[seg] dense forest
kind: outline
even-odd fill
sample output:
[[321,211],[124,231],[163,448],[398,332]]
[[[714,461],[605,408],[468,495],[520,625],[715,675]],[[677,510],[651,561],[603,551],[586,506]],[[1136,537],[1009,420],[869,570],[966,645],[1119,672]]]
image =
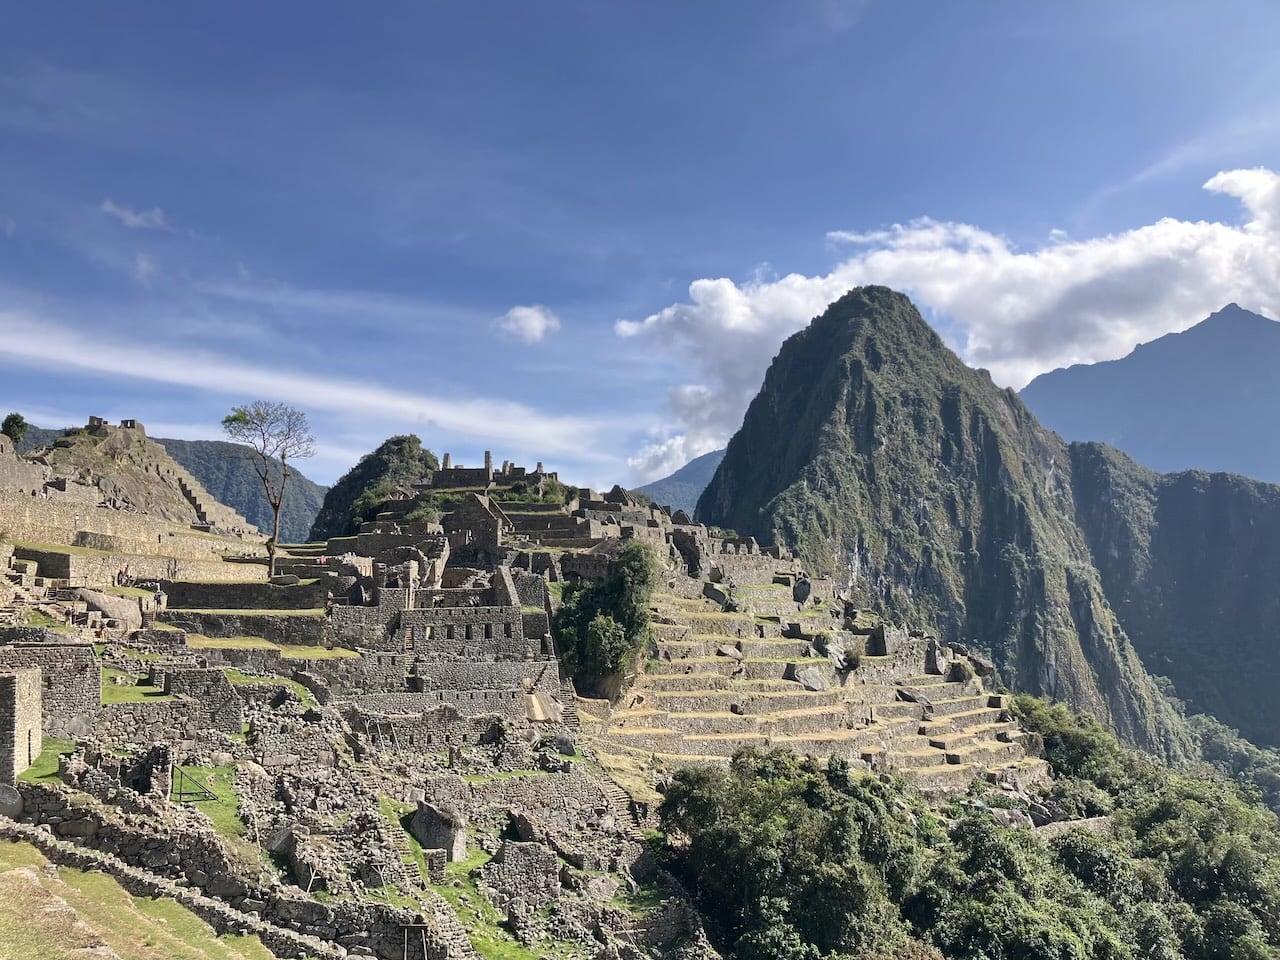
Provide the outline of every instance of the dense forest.
[[[842,760],[819,761],[782,753],[739,753],[728,770],[691,768],[677,772],[661,806],[665,834],[654,842],[662,859],[693,891],[714,940],[733,960],[834,960],[847,957],[958,958],[965,960],[1073,960],[1140,957],[1168,960],[1264,960],[1280,950],[1280,821],[1225,779],[1180,772],[1123,745],[1096,720],[1031,697],[1016,701],[1022,720],[1038,739],[1056,777],[1048,797],[1036,798],[977,782],[969,795],[935,809],[897,780],[854,772]],[[1088,819],[1088,824],[1060,831],[1031,829],[1032,817]]]

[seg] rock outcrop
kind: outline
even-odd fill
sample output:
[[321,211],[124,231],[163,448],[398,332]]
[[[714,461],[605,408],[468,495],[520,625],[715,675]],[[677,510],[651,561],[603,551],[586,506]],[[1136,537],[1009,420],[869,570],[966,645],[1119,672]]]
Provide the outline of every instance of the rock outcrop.
[[967,368],[923,319],[907,297],[880,286],[852,290],[783,344],[698,508],[698,520],[794,547],[816,573],[834,574],[857,603],[916,624],[930,624],[944,641],[972,643],[992,655],[1006,680],[1018,689],[1060,697],[1109,721],[1129,741],[1166,756],[1181,756],[1188,748],[1179,717],[1154,685],[1107,599],[1087,538],[1079,525],[1070,451],[1062,439],[1041,426],[1013,392],[996,387],[985,372]]

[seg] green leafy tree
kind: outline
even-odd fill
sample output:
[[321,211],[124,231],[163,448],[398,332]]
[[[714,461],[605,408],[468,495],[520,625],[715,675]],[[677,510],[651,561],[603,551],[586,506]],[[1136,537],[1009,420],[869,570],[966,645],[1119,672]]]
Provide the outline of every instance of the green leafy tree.
[[[267,542],[270,575],[275,576],[281,509],[285,490],[291,473],[289,465],[290,460],[309,458],[315,454],[315,442],[305,413],[280,402],[258,400],[243,406],[236,406],[221,422],[229,440],[247,446],[246,455],[263,486],[266,498],[271,508],[273,520],[272,533]],[[279,463],[279,469],[274,469],[274,461]]]
[[[1228,780],[1176,770],[1126,748],[1095,721],[1042,701],[1018,698],[1023,723],[1041,739],[1056,782],[1044,803],[1063,806],[1065,797],[1110,813],[1105,833],[1071,829],[1046,842],[1033,830],[1004,826],[984,804],[953,803],[942,818],[905,784],[856,771],[846,761],[802,759],[782,751],[737,754],[728,768],[677,770],[660,807],[668,842],[658,853],[695,896],[716,946],[732,960],[828,960],[945,957],[951,960],[1273,960],[1280,955],[1280,821]],[[974,795],[991,799],[990,789],[978,784]]]
[[652,550],[640,541],[632,541],[621,550],[607,578],[568,592],[553,625],[560,653],[573,676],[586,687],[595,688],[606,678],[625,672],[636,659],[649,637],[649,608],[658,575],[657,561]]
[[23,416],[17,412],[12,412],[6,416],[0,426],[0,432],[10,437],[16,445],[20,444],[28,431],[29,425]]

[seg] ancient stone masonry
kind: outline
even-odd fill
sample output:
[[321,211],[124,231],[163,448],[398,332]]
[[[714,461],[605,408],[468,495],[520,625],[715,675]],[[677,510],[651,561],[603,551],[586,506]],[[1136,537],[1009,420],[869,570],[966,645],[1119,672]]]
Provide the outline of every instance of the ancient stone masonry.
[[41,680],[39,668],[20,668],[0,671],[0,784],[12,784],[18,775],[35,761],[42,749]]
[[[237,917],[291,955],[445,959],[475,957],[466,932],[437,889],[443,883],[485,943],[506,939],[537,956],[672,956],[677,941],[705,960],[714,957],[678,884],[658,872],[641,830],[655,825],[656,786],[681,763],[722,764],[740,747],[784,747],[819,756],[842,756],[867,772],[898,771],[929,791],[963,790],[976,776],[1032,782],[1044,766],[1028,756],[1004,698],[983,687],[984,665],[966,653],[850,610],[829,581],[810,577],[785,551],[722,535],[621,491],[566,490],[540,463],[533,471],[487,457],[483,469],[451,464],[402,488],[353,536],[281,550],[279,575],[268,583],[256,540],[142,526],[160,520],[118,506],[80,505],[81,519],[42,527],[63,539],[0,553],[10,618],[33,625],[0,628],[0,776],[10,778],[38,752],[42,733],[75,740],[75,754],[61,759],[58,783],[18,783],[27,821],[53,830],[45,845],[62,857],[69,842],[133,883],[183,890],[229,930]],[[551,630],[553,614],[575,582],[605,579],[634,541],[654,550],[660,574],[641,671],[626,678],[616,703],[580,699],[563,671]],[[662,888],[658,905],[627,905],[638,882]],[[191,487],[179,507],[213,517],[218,511]],[[602,771],[628,770],[628,794]],[[104,442],[124,430],[95,424]],[[141,533],[159,537],[143,552]]]
[[61,635],[41,630],[40,634],[47,642],[4,642],[5,631],[0,630],[0,669],[32,667],[39,668],[41,680],[41,706],[44,732],[51,735],[63,736],[88,730],[99,709],[101,685],[101,669],[92,646],[86,643],[69,644],[61,641]]

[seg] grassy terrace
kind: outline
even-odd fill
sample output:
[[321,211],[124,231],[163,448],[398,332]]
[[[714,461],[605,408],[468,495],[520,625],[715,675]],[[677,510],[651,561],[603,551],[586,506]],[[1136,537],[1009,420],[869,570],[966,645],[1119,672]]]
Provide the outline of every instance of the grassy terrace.
[[214,638],[193,634],[188,634],[186,641],[189,648],[194,649],[276,649],[278,646],[261,637],[245,635],[219,638]]
[[74,744],[71,740],[45,736],[42,741],[42,752],[30,766],[19,775],[18,779],[25,782],[34,782],[57,781],[58,760],[61,755],[68,755],[74,752]]
[[192,649],[247,649],[278,650],[284,659],[310,660],[356,658],[360,655],[355,651],[339,647],[332,648],[303,645],[277,644],[262,637],[245,635],[221,638],[190,634],[187,638],[187,646]]
[[171,608],[167,612],[179,613],[235,616],[277,616],[322,617],[326,614],[324,608],[292,609],[230,609],[208,608]]
[[64,868],[51,869],[43,854],[27,843],[1,842],[0,847],[0,941],[6,960],[75,960],[89,956],[116,956],[139,960],[272,960],[272,955],[255,936],[217,936],[212,928],[173,900],[132,896],[105,873]]
[[278,676],[265,677],[247,674],[234,668],[223,668],[228,680],[234,685],[241,686],[288,686],[305,706],[314,707],[318,706],[312,693],[300,683],[289,678]]
[[[165,694],[162,689],[142,682],[140,678],[112,668],[103,668],[102,675],[101,701],[103,705],[126,703],[148,702],[174,699],[171,695]],[[115,682],[122,679],[127,683]]]
[[66,625],[59,620],[39,610],[31,609],[23,610],[23,615],[19,625],[39,627],[61,633],[76,633],[75,629]]

